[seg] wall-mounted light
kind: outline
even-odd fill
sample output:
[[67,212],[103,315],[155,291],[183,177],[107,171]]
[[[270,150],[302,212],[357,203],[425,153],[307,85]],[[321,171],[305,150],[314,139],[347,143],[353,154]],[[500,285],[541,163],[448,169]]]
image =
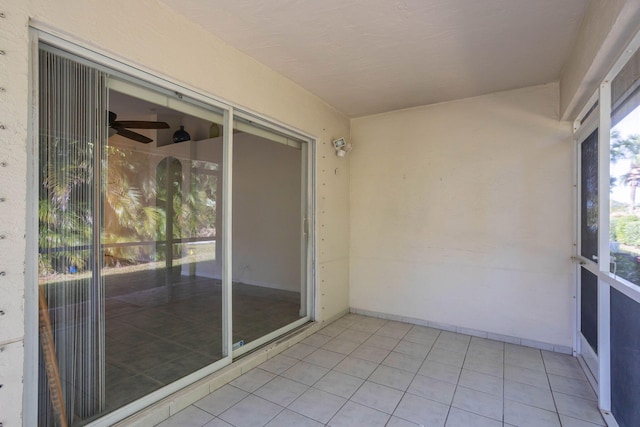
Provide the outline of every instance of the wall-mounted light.
[[350,143],[346,143],[345,139],[344,138],[340,138],[333,141],[333,145],[335,150],[336,150],[336,155],[339,157],[345,157],[347,153],[351,151],[352,150],[352,146]]

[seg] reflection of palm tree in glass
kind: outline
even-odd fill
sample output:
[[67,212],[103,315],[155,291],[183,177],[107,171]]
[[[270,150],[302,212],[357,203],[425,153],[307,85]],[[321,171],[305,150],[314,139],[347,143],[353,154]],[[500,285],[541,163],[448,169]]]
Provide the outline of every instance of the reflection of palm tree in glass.
[[635,209],[635,205],[637,188],[640,184],[640,155],[634,157],[631,163],[629,172],[628,172],[620,177],[622,184],[630,188],[630,203],[629,212],[634,213]]
[[81,141],[61,139],[42,135],[44,141],[40,143],[40,169],[39,206],[39,245],[40,249],[39,268],[41,276],[55,272],[66,273],[85,268],[90,255],[88,250],[77,250],[91,244],[93,218],[92,202],[93,198],[93,144]]
[[104,216],[105,220],[104,227],[105,258],[108,263],[117,265],[123,262],[131,263],[143,260],[148,261],[157,260],[157,256],[150,245],[122,245],[120,244],[154,241],[160,238],[165,226],[166,215],[163,208],[156,205],[156,198],[158,194],[155,177],[149,173],[149,155],[112,146],[108,148],[107,175],[108,183],[105,190]]
[[635,205],[637,188],[640,184],[640,135],[634,134],[622,139],[618,131],[611,131],[611,137],[610,156],[612,164],[622,160],[631,160],[629,171],[620,177],[620,182],[624,185],[630,187],[630,201],[629,212],[634,213],[635,209]]
[[[44,249],[40,257],[40,274],[80,272],[88,267],[94,214],[93,143],[53,140],[49,144],[41,143],[40,164],[40,199],[39,203],[40,247]],[[141,242],[165,241],[167,226],[167,172],[162,168],[151,168],[153,155],[109,145],[104,154],[103,169],[105,182],[103,193],[103,239],[106,265],[166,260],[166,251],[149,244],[134,245]],[[196,237],[215,237],[217,177],[217,164],[203,161],[187,161],[186,168],[191,170],[189,182],[183,187],[184,171],[181,166],[171,174],[171,234],[173,239]]]

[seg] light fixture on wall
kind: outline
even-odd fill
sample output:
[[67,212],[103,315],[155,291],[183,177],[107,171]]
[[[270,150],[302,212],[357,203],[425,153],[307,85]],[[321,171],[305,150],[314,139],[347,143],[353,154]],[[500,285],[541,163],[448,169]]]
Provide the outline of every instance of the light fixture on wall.
[[335,150],[336,150],[336,155],[339,157],[345,157],[347,153],[351,151],[352,150],[352,146],[350,143],[346,143],[345,139],[344,138],[340,138],[333,141],[333,145]]

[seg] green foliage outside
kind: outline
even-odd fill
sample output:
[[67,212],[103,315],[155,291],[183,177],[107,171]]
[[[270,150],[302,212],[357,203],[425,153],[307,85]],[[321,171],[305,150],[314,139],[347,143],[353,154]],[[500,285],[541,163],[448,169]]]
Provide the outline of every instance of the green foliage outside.
[[[94,144],[86,142],[42,139],[40,146],[39,246],[39,274],[44,277],[53,274],[80,273],[90,268],[93,244],[94,212],[97,206],[102,208],[102,240],[105,266],[160,261],[166,258],[166,230],[171,228],[173,239],[196,237],[215,237],[217,180],[217,165],[213,163],[172,159],[173,167],[162,166],[168,162],[162,159],[155,171],[151,169],[153,155],[110,146],[105,151],[102,170],[105,181],[102,194],[94,195]],[[167,203],[169,196],[172,210],[171,227],[167,227]],[[181,245],[174,245],[173,257],[181,257]],[[190,173],[187,188],[183,188],[184,173]],[[96,196],[100,203],[96,205]]]
[[620,242],[620,243],[631,246],[640,246],[640,217],[633,215],[628,215],[622,217],[612,218],[610,225],[610,236],[612,241]]

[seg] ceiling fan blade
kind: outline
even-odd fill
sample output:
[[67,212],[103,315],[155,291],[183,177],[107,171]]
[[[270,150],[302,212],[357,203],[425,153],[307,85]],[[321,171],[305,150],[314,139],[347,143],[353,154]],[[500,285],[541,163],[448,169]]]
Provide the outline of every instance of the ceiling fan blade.
[[113,126],[114,130],[115,129],[117,134],[121,136],[138,142],[147,144],[153,141],[154,140],[138,133],[122,128]]
[[165,122],[149,121],[116,121],[111,123],[112,125],[121,128],[146,129],[168,129],[169,125]]

